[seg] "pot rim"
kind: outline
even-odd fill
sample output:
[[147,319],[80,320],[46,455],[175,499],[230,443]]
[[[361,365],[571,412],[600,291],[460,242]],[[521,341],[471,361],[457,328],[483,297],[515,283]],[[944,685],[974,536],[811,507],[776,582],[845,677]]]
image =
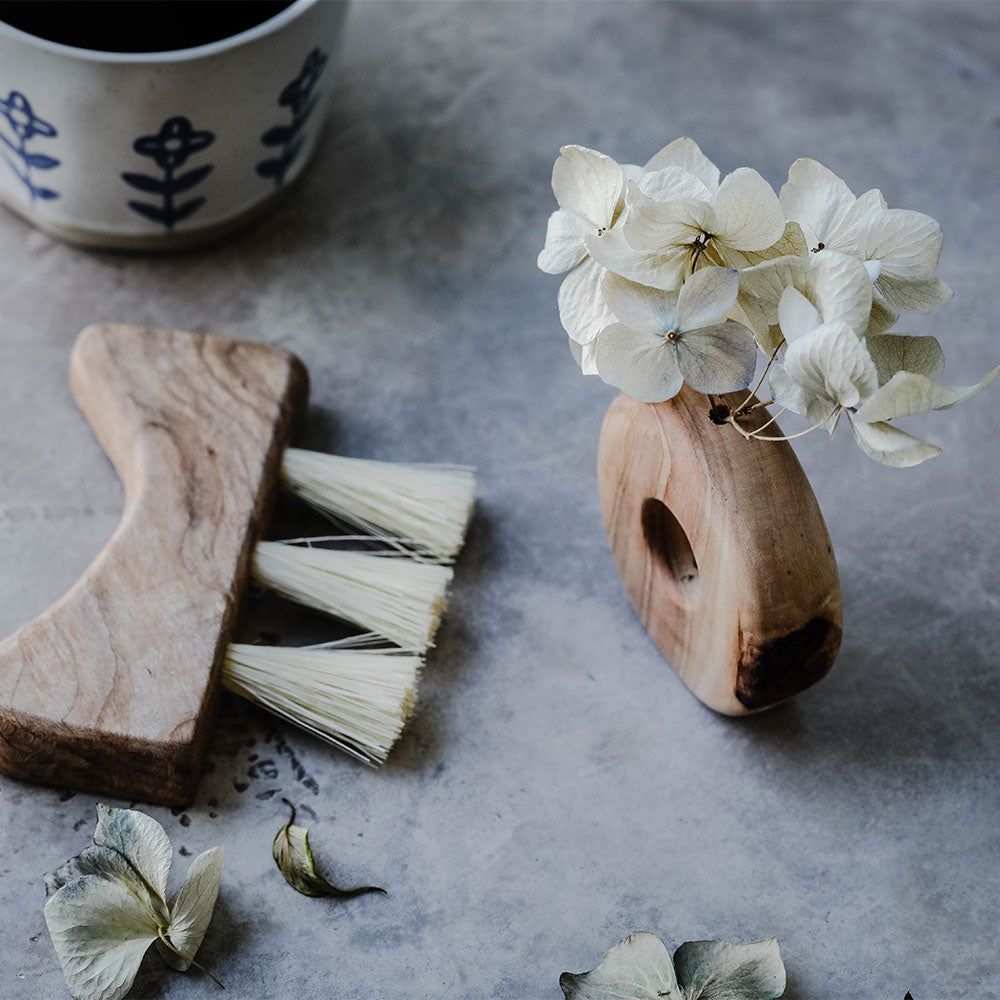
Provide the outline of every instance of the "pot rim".
[[56,55],[98,64],[128,64],[141,65],[172,64],[212,57],[256,40],[278,31],[316,5],[320,0],[294,0],[289,7],[268,19],[241,32],[216,41],[188,48],[145,53],[119,52],[81,48],[47,40],[12,26],[0,19],[0,40],[4,37]]

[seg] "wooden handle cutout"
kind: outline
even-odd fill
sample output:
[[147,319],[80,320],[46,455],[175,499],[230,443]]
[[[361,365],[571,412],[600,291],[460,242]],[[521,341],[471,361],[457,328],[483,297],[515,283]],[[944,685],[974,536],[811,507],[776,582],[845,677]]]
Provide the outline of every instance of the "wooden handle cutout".
[[[810,485],[787,442],[746,441],[729,427],[714,425],[709,419],[707,398],[685,386],[676,398],[661,404],[641,404],[622,394],[610,407],[601,433],[598,472],[602,509],[611,547],[630,600],[655,643],[693,693],[708,706],[727,715],[740,715],[768,708],[820,680],[833,665],[842,635],[842,605],[837,567],[826,527]],[[770,418],[762,407],[749,416],[746,428],[759,427]],[[744,401],[740,394],[722,397],[733,409]],[[781,435],[773,423],[765,433]]]
[[71,360],[71,384],[76,400],[125,484],[125,506],[117,531],[74,587],[47,611],[0,644],[0,769],[15,777],[157,803],[183,805],[192,799],[200,774],[215,705],[221,660],[234,628],[252,550],[268,513],[278,482],[281,455],[308,394],[306,371],[294,355],[267,346],[201,335],[120,325],[89,326],[78,338]]

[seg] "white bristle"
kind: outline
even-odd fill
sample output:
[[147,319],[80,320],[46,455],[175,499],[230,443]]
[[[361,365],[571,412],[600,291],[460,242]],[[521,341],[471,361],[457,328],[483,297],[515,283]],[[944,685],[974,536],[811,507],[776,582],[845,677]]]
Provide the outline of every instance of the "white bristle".
[[431,645],[446,604],[446,591],[453,572],[448,567],[403,556],[306,547],[275,542],[259,542],[255,549],[252,567],[253,575],[261,584],[297,602],[343,619],[408,649],[424,650]]
[[382,764],[414,708],[417,681],[422,661],[420,656],[402,652],[282,647],[234,644],[228,648],[222,675],[223,686],[348,752],[353,757],[371,764]]
[[285,451],[282,464],[283,483],[287,489],[334,517],[357,525],[378,535],[387,533],[438,558],[451,561],[462,546],[474,503],[475,473],[473,468],[457,466],[399,464],[337,456],[292,448]]

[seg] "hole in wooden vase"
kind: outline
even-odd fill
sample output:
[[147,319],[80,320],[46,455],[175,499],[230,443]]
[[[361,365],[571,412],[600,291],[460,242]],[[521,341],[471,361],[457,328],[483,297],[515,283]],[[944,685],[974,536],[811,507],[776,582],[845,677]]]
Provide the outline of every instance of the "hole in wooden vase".
[[676,586],[679,598],[684,604],[695,604],[700,592],[700,578],[696,559],[685,531],[668,507],[658,499],[650,497],[643,502],[641,510],[641,521],[644,538],[652,553],[663,565]]

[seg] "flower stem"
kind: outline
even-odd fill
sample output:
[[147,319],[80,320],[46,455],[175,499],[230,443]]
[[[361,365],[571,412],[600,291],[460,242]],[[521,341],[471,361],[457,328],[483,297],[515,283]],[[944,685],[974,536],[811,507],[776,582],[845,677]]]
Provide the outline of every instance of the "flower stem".
[[[753,434],[757,434],[765,429],[776,421],[778,417],[782,415],[787,409],[787,407],[782,407],[781,409],[762,425],[753,432]],[[768,405],[766,404],[756,404],[759,405]]]
[[805,430],[792,435],[782,436],[759,436],[758,431],[748,432],[746,436],[755,440],[766,441],[789,441],[803,436],[826,425],[836,414],[841,409],[838,404],[827,417]]
[[[752,411],[754,406],[747,407],[749,402],[760,388],[770,368],[776,359],[778,352],[785,342],[784,337],[772,352],[754,388],[749,391],[748,395],[744,401],[734,412],[734,416],[741,416]],[[755,405],[767,405],[769,404],[758,404]]]
[[184,954],[177,949],[170,940],[169,936],[163,928],[159,928],[159,938],[167,948],[179,957],[193,966],[206,975],[222,989],[225,989],[224,985],[206,968],[196,961],[195,959]]

